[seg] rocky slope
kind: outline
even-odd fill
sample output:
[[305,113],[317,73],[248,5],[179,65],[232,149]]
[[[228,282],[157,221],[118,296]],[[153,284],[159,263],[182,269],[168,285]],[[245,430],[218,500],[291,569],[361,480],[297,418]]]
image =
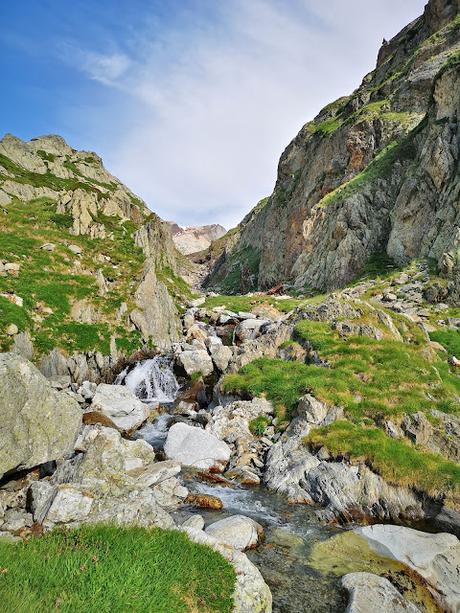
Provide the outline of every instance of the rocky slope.
[[218,259],[205,285],[238,293],[253,288],[269,288],[279,283],[289,282],[298,288],[329,289],[342,286],[362,272],[375,256],[390,258],[400,264],[419,257],[432,258],[441,273],[450,279],[452,298],[458,300],[459,196],[460,190],[458,133],[459,83],[460,20],[458,0],[430,0],[423,14],[380,48],[376,69],[366,76],[357,91],[326,106],[314,120],[305,125],[281,156],[276,185],[272,195],[260,203],[242,224],[223,240],[214,254]]
[[171,232],[174,243],[176,247],[182,254],[187,255],[199,252],[208,248],[212,242],[222,237],[226,232],[225,228],[218,224],[212,224],[203,226],[189,227],[184,228],[178,225],[174,222],[168,222],[171,228]]
[[[178,310],[184,297],[189,297],[189,289],[179,274],[191,265],[175,249],[168,226],[125,186],[105,169],[100,158],[95,153],[73,150],[60,136],[45,136],[26,142],[8,134],[0,142],[0,346],[3,350],[13,347],[37,361],[56,347],[69,352],[92,352],[101,366],[105,362],[102,356],[126,354],[141,348],[167,345],[178,338],[180,328]],[[45,365],[45,369],[56,368],[56,356],[53,364]]]

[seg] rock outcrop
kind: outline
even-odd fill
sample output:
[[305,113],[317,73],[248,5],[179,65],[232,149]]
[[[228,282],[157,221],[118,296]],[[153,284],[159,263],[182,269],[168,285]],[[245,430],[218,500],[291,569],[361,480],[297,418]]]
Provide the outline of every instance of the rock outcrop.
[[15,470],[29,469],[44,463],[60,459],[71,453],[82,422],[82,412],[77,402],[64,392],[59,392],[52,388],[48,380],[38,371],[34,365],[17,354],[7,353],[0,355],[0,478],[7,472]]
[[346,574],[342,579],[342,586],[350,593],[350,600],[345,613],[367,613],[371,611],[384,611],[387,613],[420,613],[419,609],[413,604],[406,600],[390,582],[383,577],[378,576],[371,573],[359,572]]
[[[115,360],[121,355],[152,346],[167,347],[180,336],[179,304],[190,295],[180,273],[187,274],[193,266],[174,247],[169,226],[147,208],[146,204],[104,168],[102,161],[95,153],[73,150],[60,136],[44,136],[26,142],[7,134],[0,142],[0,223],[8,238],[0,249],[0,275],[9,277],[7,291],[0,295],[0,348],[4,350],[16,344],[16,336],[27,333],[35,350],[32,358],[37,361],[53,348],[64,349],[68,356],[94,351]],[[17,310],[8,306],[13,300]]]
[[430,0],[423,15],[410,24],[381,48],[375,70],[364,77],[362,84],[351,96],[341,98],[324,108],[314,120],[306,124],[281,156],[274,193],[258,205],[238,227],[220,240],[214,252],[215,265],[205,285],[241,294],[253,288],[263,289],[289,282],[300,288],[329,289],[344,285],[364,270],[372,258],[386,256],[401,264],[417,257],[430,257],[451,281],[451,295],[458,298],[459,200],[458,96],[451,94],[459,89],[459,39],[458,2],[454,0]]
[[212,224],[203,226],[189,227],[183,228],[172,222],[167,222],[170,224],[173,241],[176,247],[182,254],[187,255],[203,251],[210,246],[211,242],[221,238],[226,232],[225,228],[218,224]]

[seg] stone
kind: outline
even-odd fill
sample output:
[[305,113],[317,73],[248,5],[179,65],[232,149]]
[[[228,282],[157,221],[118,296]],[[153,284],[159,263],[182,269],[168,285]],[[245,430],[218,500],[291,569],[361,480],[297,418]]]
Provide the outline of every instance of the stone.
[[54,377],[49,379],[50,384],[52,388],[58,390],[62,390],[70,387],[71,383],[71,379],[70,375],[57,375]]
[[21,356],[13,353],[0,354],[0,428],[0,477],[8,471],[27,469],[54,460],[60,459],[71,453],[81,425],[82,417],[78,404],[64,393],[53,390],[48,380],[38,371],[36,367]]
[[205,532],[215,537],[219,541],[231,546],[240,551],[256,547],[263,534],[263,530],[262,526],[250,518],[242,515],[234,515],[212,523],[206,528]]
[[429,442],[433,434],[433,428],[423,412],[417,412],[417,413],[406,415],[401,424],[402,429],[406,435],[414,444],[424,446]]
[[78,522],[86,518],[90,513],[93,502],[93,497],[86,495],[69,484],[60,486],[53,499],[46,515],[46,523],[61,524],[73,522]]
[[361,527],[354,530],[358,534],[364,538],[372,549],[381,555],[394,559],[405,564],[423,577],[439,596],[439,601],[444,610],[455,613],[460,609],[460,542],[454,535],[445,533],[433,534],[423,532],[401,526],[376,524],[372,526]]
[[236,581],[235,590],[233,596],[233,613],[271,613],[272,609],[272,595],[260,572],[254,564],[249,560],[245,554],[220,542],[209,534],[202,530],[198,530],[188,527],[181,528],[193,542],[204,544],[218,552],[232,564],[235,570],[236,576]]
[[213,363],[211,358],[205,349],[193,349],[191,350],[183,351],[179,356],[178,360],[188,375],[190,376],[197,373],[201,373],[205,377],[213,373],[214,368]]
[[223,472],[230,458],[231,451],[227,444],[208,432],[206,432],[200,428],[187,425],[183,423],[176,423],[169,430],[164,449],[166,456],[171,459],[178,461],[184,465],[207,470],[213,469],[217,472]]
[[92,401],[91,409],[95,411],[99,411],[111,419],[119,429],[125,432],[129,432],[137,429],[146,421],[149,416],[149,410],[146,404],[139,400],[130,389],[125,386],[117,385],[111,385],[102,383],[98,385]]
[[34,353],[34,349],[32,341],[28,332],[22,332],[15,335],[11,351],[20,355],[24,358],[28,360],[32,360]]
[[195,507],[205,509],[220,510],[223,508],[223,504],[221,500],[216,496],[208,494],[189,494],[185,500],[185,503]]
[[369,613],[374,612],[397,613],[420,613],[420,610],[413,604],[405,599],[391,583],[386,579],[377,575],[365,572],[356,572],[345,575],[341,580],[342,585],[349,593],[350,599],[345,613]]
[[68,248],[73,254],[77,255],[81,255],[83,251],[81,247],[77,245],[71,244],[67,246],[69,247]]
[[[248,340],[252,340],[256,338],[259,334],[262,327],[266,324],[270,323],[269,320],[248,318],[242,321],[235,329],[235,337],[240,343]],[[238,316],[241,317],[241,312]]]
[[39,248],[45,251],[51,252],[55,250],[55,244],[53,243],[45,243]]
[[83,381],[83,382],[77,391],[84,399],[88,401],[92,400],[97,390],[97,384],[89,381]]
[[18,334],[19,330],[17,326],[17,325],[12,323],[8,325],[5,331],[8,336],[13,336],[17,334]]
[[232,349],[229,347],[222,344],[212,344],[209,349],[212,359],[217,369],[223,372],[226,370],[233,355]]
[[15,508],[6,510],[3,519],[3,524],[0,519],[0,527],[2,531],[16,532],[26,527],[32,526],[33,522],[33,518],[31,513],[29,513],[22,509],[13,509]]
[[12,262],[8,263],[8,262],[4,264],[3,269],[8,272],[15,273],[19,272],[20,270],[20,264],[18,263]]
[[202,530],[203,529],[205,524],[204,520],[202,516],[198,514],[194,514],[189,517],[182,523],[182,527],[185,528],[190,528],[198,530]]
[[23,307],[23,298],[12,293],[2,293],[0,296],[6,299],[13,304],[17,305],[15,306]]

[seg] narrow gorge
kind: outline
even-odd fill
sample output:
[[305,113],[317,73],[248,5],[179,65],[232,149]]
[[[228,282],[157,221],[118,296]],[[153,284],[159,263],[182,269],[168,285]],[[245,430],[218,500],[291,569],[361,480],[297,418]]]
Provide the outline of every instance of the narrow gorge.
[[228,233],[220,224],[186,228],[162,219],[106,168],[97,153],[76,150],[58,135],[41,136],[28,141],[8,134],[0,140],[0,593],[5,613],[114,611],[144,613],[218,612],[225,613],[458,613],[460,609],[460,144],[460,7],[457,0],[429,0],[423,14],[380,48],[376,66],[355,92],[330,104],[300,130],[281,156],[275,190]]

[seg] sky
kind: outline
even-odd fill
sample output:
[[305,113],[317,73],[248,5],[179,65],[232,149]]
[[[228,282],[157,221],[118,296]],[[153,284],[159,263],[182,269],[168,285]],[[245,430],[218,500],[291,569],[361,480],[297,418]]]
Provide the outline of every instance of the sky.
[[150,208],[164,218],[187,226],[218,222],[229,228],[237,224],[250,209],[273,190],[279,156],[301,127],[332,100],[352,92],[374,65],[383,37],[388,39],[423,12],[425,0],[215,0],[23,0],[17,3],[0,1],[0,58],[3,85],[0,100],[0,136],[8,132],[26,140],[42,134],[61,134],[73,148],[97,151],[107,168],[147,202]]

